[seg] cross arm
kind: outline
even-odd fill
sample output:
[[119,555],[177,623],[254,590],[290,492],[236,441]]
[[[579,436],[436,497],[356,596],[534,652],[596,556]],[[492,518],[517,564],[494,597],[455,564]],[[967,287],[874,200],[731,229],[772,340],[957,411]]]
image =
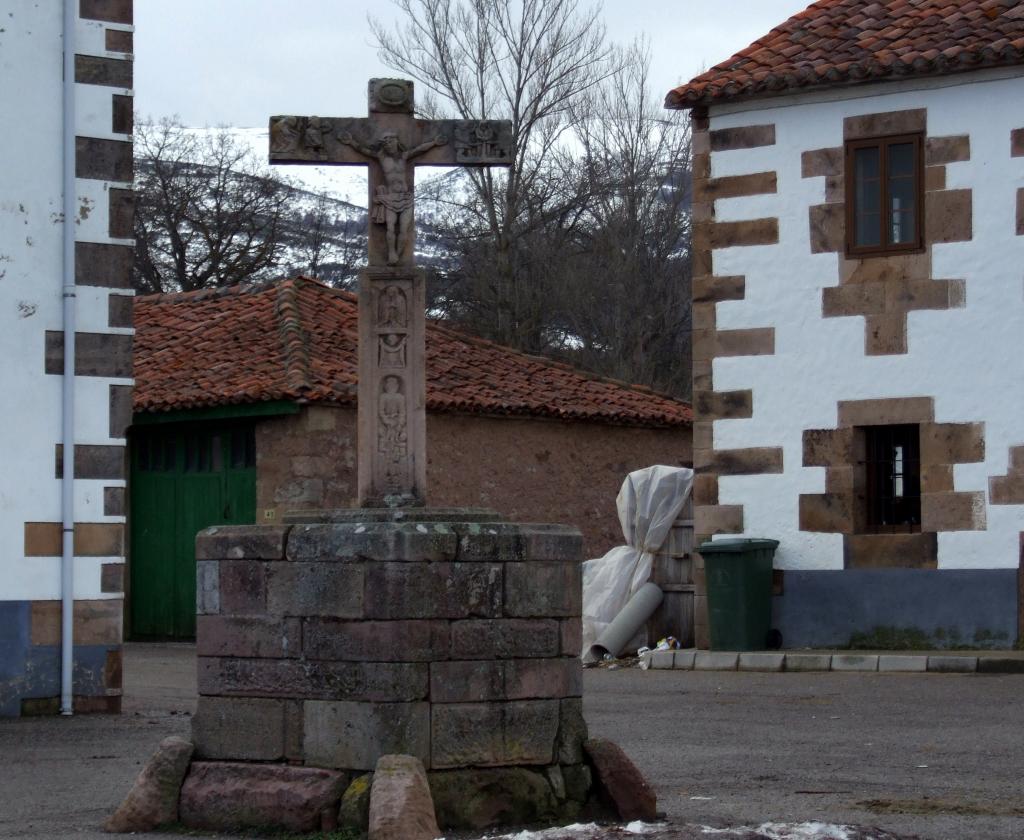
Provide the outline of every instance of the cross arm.
[[513,158],[512,123],[504,120],[440,120],[436,121],[416,120],[417,138],[423,138],[425,146],[436,138],[444,138],[444,143],[427,147],[413,160],[416,165],[485,167],[490,166],[510,166]]
[[[271,163],[295,163],[345,165],[367,165],[369,157],[375,155],[372,146],[374,123],[368,118],[332,118],[285,115],[271,117],[269,126],[270,140],[270,150],[269,159]],[[342,138],[351,141],[343,143]]]
[[513,154],[511,122],[492,120],[413,120],[408,118],[385,123],[373,118],[328,118],[285,115],[270,118],[270,162],[346,165],[365,165],[379,154],[383,132],[396,133],[408,161],[417,165],[450,166],[510,166]]

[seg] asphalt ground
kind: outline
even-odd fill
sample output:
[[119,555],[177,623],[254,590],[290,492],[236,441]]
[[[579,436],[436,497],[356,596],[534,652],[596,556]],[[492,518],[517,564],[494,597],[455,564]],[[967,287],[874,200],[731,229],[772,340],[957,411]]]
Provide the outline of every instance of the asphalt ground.
[[[0,719],[0,837],[38,840],[67,837],[110,840],[111,836],[100,831],[103,821],[116,808],[161,740],[169,735],[190,736],[190,718],[195,709],[196,679],[194,645],[126,645],[124,651],[124,693],[122,714]],[[137,834],[131,836],[168,839],[168,834]]]
[[[872,826],[925,840],[1007,840],[1024,837],[1024,675],[992,675],[697,672],[593,669],[585,673],[585,710],[592,734],[612,738],[622,745],[652,782],[672,824],[717,827],[817,821]],[[181,645],[126,645],[125,694],[123,715],[0,720],[0,838],[106,838],[99,826],[119,802],[160,740],[170,734],[188,735],[195,694],[194,648]],[[663,837],[693,837],[692,827]],[[167,839],[166,833],[134,836]]]
[[673,822],[719,826],[820,820],[832,823],[877,826],[895,833],[936,840],[1010,840],[1024,836],[1024,676],[850,673],[780,673],[598,670],[586,672],[585,711],[591,733],[617,739],[656,787],[660,804]]

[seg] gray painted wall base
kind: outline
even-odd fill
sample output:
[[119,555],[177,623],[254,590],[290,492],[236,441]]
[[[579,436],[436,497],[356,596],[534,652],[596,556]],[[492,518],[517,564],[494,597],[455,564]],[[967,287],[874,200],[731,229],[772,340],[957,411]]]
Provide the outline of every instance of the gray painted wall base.
[[849,647],[890,649],[1013,648],[1017,641],[1018,615],[1018,570],[1012,569],[970,570],[852,569],[837,571],[784,571],[784,595],[773,598],[773,626],[782,632],[783,648],[822,647]]
[[[0,601],[0,717],[18,717],[22,712],[22,701],[60,697],[60,647],[53,645],[31,645],[31,601]],[[108,645],[80,645],[73,648],[73,691],[76,696],[101,696],[105,694],[104,675],[108,651],[114,648]]]

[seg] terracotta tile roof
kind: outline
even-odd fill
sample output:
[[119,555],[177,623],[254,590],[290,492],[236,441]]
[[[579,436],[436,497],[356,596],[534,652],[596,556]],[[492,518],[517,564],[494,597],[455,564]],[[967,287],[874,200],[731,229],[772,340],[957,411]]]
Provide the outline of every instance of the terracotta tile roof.
[[[138,297],[135,301],[135,376],[134,407],[137,412],[153,412],[278,400],[303,400],[355,405],[357,378],[357,296],[330,288],[312,279],[298,278],[258,287],[235,286],[216,290]],[[433,411],[534,416],[645,426],[677,426],[692,423],[691,406],[638,386],[592,376],[562,363],[530,356],[431,322],[427,326],[427,405]]]
[[667,108],[687,108],[735,99],[774,95],[813,87],[931,75],[942,75],[982,68],[1024,64],[1024,4],[1019,0],[819,0],[740,52],[667,94]]

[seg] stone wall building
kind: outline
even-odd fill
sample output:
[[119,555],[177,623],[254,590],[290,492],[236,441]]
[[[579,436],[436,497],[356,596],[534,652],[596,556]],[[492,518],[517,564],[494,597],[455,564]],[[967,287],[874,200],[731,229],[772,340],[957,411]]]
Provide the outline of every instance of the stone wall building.
[[[137,333],[135,413],[131,439],[131,499],[130,602],[131,632],[138,636],[189,636],[194,633],[194,536],[199,529],[213,524],[277,523],[287,510],[351,507],[356,495],[357,298],[301,277],[271,285],[138,298],[135,319]],[[592,376],[551,360],[528,356],[429,322],[427,330],[427,379],[428,503],[434,507],[487,507],[520,522],[564,522],[583,531],[586,556],[598,556],[622,540],[614,499],[627,472],[656,463],[691,464],[690,406],[646,389]],[[168,605],[169,589],[179,606]]]
[[[131,415],[132,341],[130,270],[132,258],[132,0],[77,0],[69,10],[72,32],[65,33],[61,2],[0,1],[0,54],[3,58],[2,95],[7,130],[0,139],[0,348],[4,358],[5,427],[0,478],[0,716],[56,711],[62,691],[62,595],[73,600],[73,683],[70,687],[74,711],[116,711],[120,707],[125,487],[125,431]],[[74,406],[73,535],[70,587],[62,583],[62,414],[68,401],[63,372],[65,284],[74,290],[75,342],[74,375],[68,378]],[[64,178],[74,179],[73,228],[65,228]],[[66,35],[72,56],[66,109],[62,56]]]
[[[864,644],[1012,646],[1021,635],[1021,534],[1024,528],[1024,386],[1022,267],[1024,260],[1024,71],[1024,15],[1018,2],[940,1],[880,4],[865,0],[822,0],[741,52],[668,94],[667,107],[692,110],[695,186],[694,339],[696,530],[702,536],[742,534],[780,539],[776,565],[784,572],[774,611],[786,646]],[[706,643],[706,633],[698,598],[698,639]]]

